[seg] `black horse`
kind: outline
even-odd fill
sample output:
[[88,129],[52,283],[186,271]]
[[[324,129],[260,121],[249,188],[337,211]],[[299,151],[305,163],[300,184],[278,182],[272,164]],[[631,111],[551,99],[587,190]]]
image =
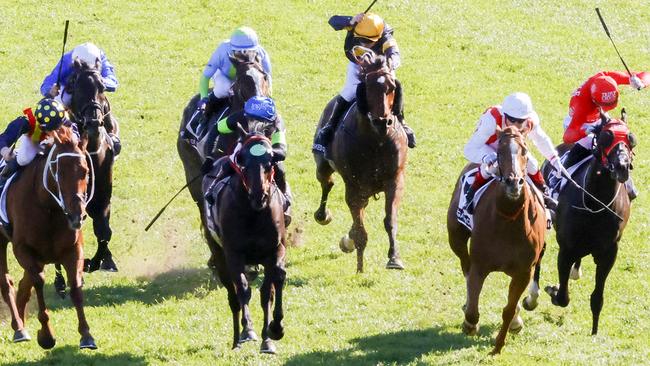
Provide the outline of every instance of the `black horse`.
[[[206,206],[204,215],[209,223],[207,228],[209,245],[214,246],[215,268],[221,282],[227,290],[229,302],[233,318],[233,348],[239,347],[242,343],[258,339],[252,325],[248,303],[251,296],[251,289],[245,275],[247,265],[262,265],[264,269],[264,279],[260,290],[262,307],[264,312],[261,353],[275,353],[276,349],[273,340],[280,340],[284,334],[283,325],[282,292],[286,276],[284,265],[285,259],[286,236],[283,211],[283,195],[274,182],[273,154],[270,140],[263,135],[255,132],[248,134],[241,128],[240,134],[242,146],[233,164],[236,174],[219,183],[210,191],[215,204],[211,206]],[[209,174],[204,177],[203,184],[204,192],[210,187],[214,178]],[[275,303],[272,322],[269,315],[275,295]],[[239,312],[242,311],[241,322],[243,329],[240,334],[239,319]]]
[[[601,124],[595,138],[592,160],[578,169],[573,176],[576,182],[603,204],[597,202],[577,187],[569,183],[560,193],[555,224],[557,241],[559,245],[558,263],[559,286],[550,286],[545,289],[552,298],[552,304],[565,307],[569,304],[568,281],[572,265],[579,264],[581,258],[591,253],[596,264],[595,288],[591,295],[590,304],[593,317],[592,324],[592,335],[597,334],[599,317],[603,304],[603,295],[606,278],[614,264],[618,249],[618,245],[630,214],[630,201],[625,183],[628,179],[632,165],[633,149],[635,145],[635,138],[627,126],[625,110],[622,110],[622,120],[610,119],[601,113]],[[547,163],[544,172],[547,179],[550,174]]]
[[[264,71],[259,57],[256,52],[236,52],[230,59],[236,70],[236,79],[232,87],[232,95],[230,99],[230,106],[224,111],[212,111],[213,118],[224,116],[243,109],[244,102],[251,97],[259,95],[266,96],[270,93],[270,78]],[[193,144],[181,136],[185,130],[188,122],[195,116],[197,103],[201,96],[197,94],[189,102],[184,110],[177,140],[177,148],[179,156],[182,162],[189,191],[199,210],[202,226],[205,226],[205,219],[203,215],[203,196],[200,179],[201,167],[205,158],[201,147]],[[237,134],[230,134],[234,136],[220,136],[216,146],[222,155],[228,153],[236,143]],[[218,249],[209,244],[211,255],[208,265],[212,270],[214,277],[218,276],[215,266],[216,261],[215,254]],[[207,123],[212,124],[214,120]]]
[[[74,72],[70,78],[66,92],[71,93],[70,111],[72,120],[76,125],[91,157],[94,181],[89,183],[94,187],[94,193],[86,209],[88,214],[93,220],[93,228],[98,244],[97,250],[92,259],[86,259],[84,268],[88,273],[100,269],[116,273],[117,267],[113,260],[111,251],[107,248],[113,234],[110,223],[114,153],[113,143],[104,126],[105,120],[111,112],[110,105],[104,93],[105,88],[100,74],[97,70],[86,65],[83,61],[75,60],[73,64]],[[65,293],[65,281],[60,271],[60,266],[56,265],[57,272],[55,284],[58,293],[63,297]]]

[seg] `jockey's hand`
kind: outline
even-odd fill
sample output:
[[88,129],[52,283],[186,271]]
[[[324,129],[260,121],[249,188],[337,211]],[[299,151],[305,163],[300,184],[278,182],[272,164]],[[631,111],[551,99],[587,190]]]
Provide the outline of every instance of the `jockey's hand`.
[[356,15],[355,15],[350,22],[350,25],[355,25],[360,22],[365,14],[364,13],[360,13]]
[[639,90],[643,89],[645,86],[645,85],[641,79],[637,76],[635,75],[631,75],[629,81],[630,81],[630,85],[636,89]]
[[204,111],[206,107],[208,101],[208,97],[205,97],[200,99],[197,104],[197,110],[201,110]]
[[586,133],[584,134],[588,135],[592,133],[596,130],[596,125],[594,124],[586,124],[581,127],[581,129]]
[[57,97],[55,96],[59,95],[60,87],[58,83],[55,83],[50,89],[48,92],[48,95],[52,98]]
[[8,147],[2,147],[4,148],[0,149],[0,154],[5,161],[8,161],[13,159],[13,157],[12,150]]
[[563,165],[562,164],[560,158],[556,155],[551,158],[549,162],[554,169],[555,171],[556,176],[560,177],[565,176],[565,177],[569,177],[570,175]]
[[214,165],[215,160],[209,157],[203,162],[203,163],[201,167],[201,174],[205,175],[209,173],[212,169]]

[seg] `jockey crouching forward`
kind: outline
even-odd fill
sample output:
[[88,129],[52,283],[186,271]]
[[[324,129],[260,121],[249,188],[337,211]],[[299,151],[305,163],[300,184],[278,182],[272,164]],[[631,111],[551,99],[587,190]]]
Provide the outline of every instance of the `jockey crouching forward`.
[[[564,143],[575,143],[564,162],[564,166],[568,168],[583,160],[591,154],[594,136],[592,132],[600,123],[600,111],[606,112],[617,107],[619,94],[618,85],[628,84],[638,90],[646,87],[650,82],[650,73],[646,72],[634,73],[630,76],[626,73],[614,71],[605,71],[593,75],[576,90],[571,97],[568,114],[564,121],[565,131],[563,137]],[[626,184],[630,201],[637,197],[637,192],[630,176]]]
[[[370,49],[378,55],[384,55],[393,74],[401,63],[400,55],[396,40],[393,37],[393,28],[384,22],[382,18],[375,14],[369,13],[365,14],[361,13],[352,18],[335,16],[330,19],[330,23],[336,30],[343,29],[347,30],[344,47],[345,55],[350,61],[348,65],[345,84],[342,91],[336,98],[331,114],[316,136],[313,147],[313,151],[322,153],[331,141],[341,118],[354,101],[356,97],[357,87],[360,83],[359,75],[360,69],[356,59],[365,51],[355,46]],[[405,124],[401,103],[398,104],[394,113],[406,132],[408,140],[408,146],[413,149],[416,145],[415,136],[413,130]],[[342,24],[337,24],[341,21],[348,23]]]
[[[19,167],[28,165],[40,151],[39,144],[46,136],[45,132],[56,130],[62,125],[71,126],[76,136],[78,136],[75,126],[68,120],[62,104],[50,98],[40,100],[34,113],[31,108],[24,109],[22,117],[20,116],[10,123],[2,134],[0,134],[0,154],[5,161],[6,165],[0,174],[0,192],[11,175],[17,171]],[[19,141],[19,145],[14,155],[10,147]]]
[[[63,104],[66,108],[70,106],[72,97],[71,94],[72,90],[66,87],[68,82],[74,71],[73,63],[75,59],[81,60],[89,66],[97,70],[101,75],[103,83],[107,92],[115,92],[118,86],[118,80],[115,74],[114,67],[109,61],[104,52],[92,43],[85,43],[75,47],[72,51],[64,54],[62,58],[53,69],[51,73],[44,79],[40,89],[42,95],[47,98],[53,98],[58,102]],[[111,138],[114,146],[114,152],[116,156],[121,152],[121,141],[119,138],[119,125],[112,112],[105,114],[104,121],[104,127]],[[59,79],[59,69],[61,70]]]
[[[292,197],[286,178],[285,169],[283,163],[286,157],[287,152],[286,133],[282,118],[277,114],[273,98],[256,96],[247,100],[242,111],[237,112],[219,121],[216,128],[208,133],[213,135],[233,133],[238,131],[238,123],[242,126],[253,126],[256,121],[265,125],[263,129],[264,133],[271,141],[273,153],[273,164],[275,171],[274,179],[279,189],[285,196],[285,206],[284,210],[285,226],[289,225],[291,221],[290,209]],[[206,202],[213,205],[211,193],[214,187],[220,180],[235,173],[232,164],[236,164],[237,155],[242,145],[240,140],[232,154],[215,161],[210,157],[214,155],[216,136],[209,136],[207,140],[212,142],[206,146],[205,156],[208,156],[202,167],[202,171],[205,175],[216,171],[213,182],[205,193]]]
[[[539,117],[533,108],[530,97],[524,93],[517,92],[509,95],[504,99],[503,105],[498,105],[488,108],[480,118],[476,130],[464,148],[464,155],[472,163],[481,164],[473,183],[467,193],[467,205],[463,208],[471,214],[473,208],[472,201],[477,190],[486,183],[489,178],[497,173],[497,156],[496,152],[498,147],[497,128],[502,128],[513,126],[519,129],[524,136],[530,137],[534,144],[542,154],[556,170],[564,170],[557,153],[551,140],[541,127]],[[527,172],[533,183],[545,195],[545,202],[550,209],[554,205],[547,194],[547,189],[537,161],[529,152],[527,158]]]

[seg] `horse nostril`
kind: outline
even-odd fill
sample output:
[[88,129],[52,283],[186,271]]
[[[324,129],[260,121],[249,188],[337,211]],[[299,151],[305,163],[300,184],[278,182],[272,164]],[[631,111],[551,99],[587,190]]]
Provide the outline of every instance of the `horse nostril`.
[[520,177],[518,180],[518,185],[521,186],[523,185],[525,181],[523,177]]

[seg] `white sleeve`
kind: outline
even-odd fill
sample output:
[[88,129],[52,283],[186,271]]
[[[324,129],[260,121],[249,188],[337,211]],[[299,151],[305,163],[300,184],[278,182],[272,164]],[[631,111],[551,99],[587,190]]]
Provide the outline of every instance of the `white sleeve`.
[[467,160],[473,163],[481,163],[484,156],[495,151],[490,146],[486,144],[487,140],[496,132],[496,122],[489,112],[485,112],[479,119],[476,130],[464,148],[464,154]]
[[530,132],[529,135],[534,144],[540,152],[547,160],[551,160],[552,156],[557,156],[558,154],[551,140],[547,134],[543,130],[539,121],[539,118],[536,114],[533,120],[533,127]]

